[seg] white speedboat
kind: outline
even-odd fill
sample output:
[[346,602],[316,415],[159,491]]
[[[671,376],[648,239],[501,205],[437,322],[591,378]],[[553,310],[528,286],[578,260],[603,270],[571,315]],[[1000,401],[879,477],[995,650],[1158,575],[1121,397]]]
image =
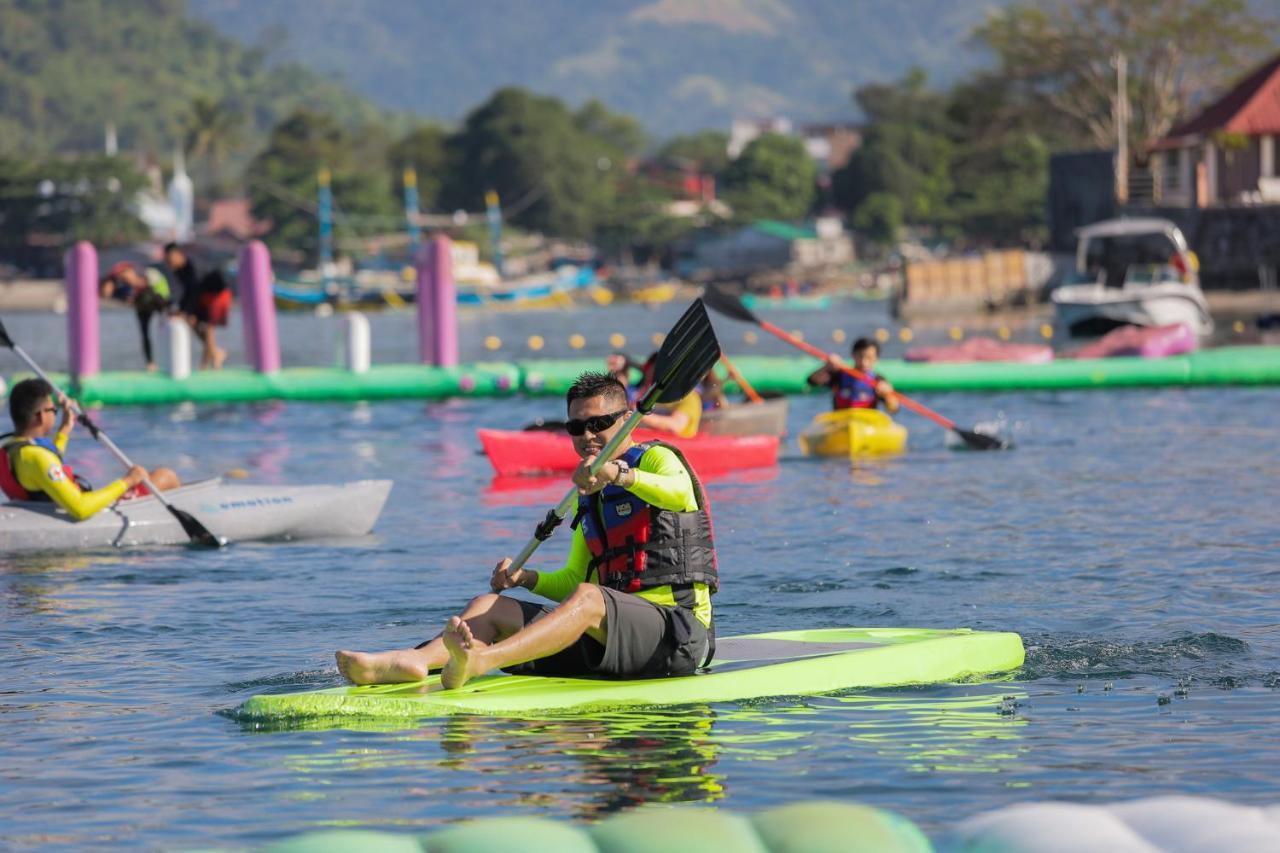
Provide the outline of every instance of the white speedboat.
[[1079,230],[1075,272],[1069,280],[1051,293],[1058,331],[1072,337],[1098,336],[1124,325],[1148,327],[1185,324],[1199,336],[1207,336],[1213,331],[1213,322],[1197,276],[1198,263],[1177,226],[1169,220],[1154,218],[1123,218],[1096,223]]
[[[384,507],[393,483],[389,480],[365,480],[332,485],[268,485],[231,483],[215,478],[194,482],[164,493],[174,506],[191,514],[214,534],[235,542],[248,540],[322,538],[364,535],[370,531]],[[186,544],[189,538],[175,518],[153,496],[118,502],[86,520],[76,521],[53,503],[20,501],[0,504],[0,553],[40,550],[78,550],[121,546]]]

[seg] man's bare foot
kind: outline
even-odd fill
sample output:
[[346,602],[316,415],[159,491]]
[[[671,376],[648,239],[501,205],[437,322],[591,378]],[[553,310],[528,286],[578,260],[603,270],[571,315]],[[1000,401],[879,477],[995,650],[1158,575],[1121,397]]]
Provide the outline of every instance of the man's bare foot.
[[442,640],[450,656],[441,673],[441,684],[446,689],[459,688],[479,673],[478,655],[484,644],[476,641],[467,622],[455,616],[450,618],[449,622],[442,634]]
[[220,348],[214,348],[212,355],[212,367],[215,371],[221,369],[227,357],[227,350]]
[[413,682],[423,680],[427,674],[426,666],[420,661],[415,659],[408,650],[396,650],[378,653],[355,652],[342,650],[336,652],[335,657],[340,672],[349,680],[357,685]]

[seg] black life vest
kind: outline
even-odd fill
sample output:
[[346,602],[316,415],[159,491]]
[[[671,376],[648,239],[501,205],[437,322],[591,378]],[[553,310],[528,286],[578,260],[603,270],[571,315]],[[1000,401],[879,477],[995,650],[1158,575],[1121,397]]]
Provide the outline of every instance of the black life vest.
[[591,555],[589,568],[596,571],[600,585],[628,593],[659,586],[706,583],[713,593],[718,589],[718,575],[711,516],[703,488],[692,469],[677,448],[663,442],[653,441],[633,446],[621,457],[636,469],[647,449],[658,446],[672,450],[688,472],[694,487],[698,509],[690,512],[665,510],[651,505],[619,486],[611,485],[593,495],[580,497],[576,523],[581,523],[583,535]]
[[[50,451],[62,462],[62,456],[56,445],[48,439],[33,439],[15,438],[4,443],[5,464],[0,465],[0,490],[12,501],[52,501],[52,497],[42,490],[32,491],[21,485],[17,475],[18,456],[22,448],[29,446],[38,446]],[[68,479],[75,483],[83,491],[91,490],[90,485],[76,474],[69,465],[63,463],[62,468]],[[0,436],[5,439],[11,436]]]

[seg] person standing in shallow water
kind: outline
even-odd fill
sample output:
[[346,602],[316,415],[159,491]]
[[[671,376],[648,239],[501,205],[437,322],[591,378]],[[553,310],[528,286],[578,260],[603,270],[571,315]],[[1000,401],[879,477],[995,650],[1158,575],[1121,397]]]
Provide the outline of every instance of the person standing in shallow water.
[[169,308],[170,289],[164,275],[152,267],[147,267],[142,273],[132,263],[120,262],[112,267],[108,274],[100,283],[100,294],[102,298],[111,298],[133,307],[139,324],[147,371],[157,371],[150,331],[152,317],[158,314],[163,317]]
[[220,272],[216,271],[200,278],[192,261],[185,251],[174,242],[164,246],[164,260],[170,270],[172,280],[178,287],[176,298],[177,309],[196,333],[202,344],[201,369],[221,369],[227,353],[217,345],[215,327],[225,325],[230,305],[230,291]]
[[[715,649],[711,596],[718,587],[718,571],[706,494],[679,450],[662,443],[625,443],[594,476],[589,469],[599,453],[620,430],[631,411],[623,385],[607,374],[585,373],[567,391],[568,431],[581,461],[572,478],[580,493],[568,560],[558,571],[512,569],[510,558],[499,561],[490,578],[491,593],[475,597],[458,616],[451,617],[440,635],[416,647],[373,653],[338,651],[335,656],[341,673],[356,684],[415,682],[438,668],[444,688],[458,688],[472,678],[495,669],[522,674],[624,678],[690,675],[709,661]],[[553,607],[520,600],[500,594],[518,586],[560,603]]]

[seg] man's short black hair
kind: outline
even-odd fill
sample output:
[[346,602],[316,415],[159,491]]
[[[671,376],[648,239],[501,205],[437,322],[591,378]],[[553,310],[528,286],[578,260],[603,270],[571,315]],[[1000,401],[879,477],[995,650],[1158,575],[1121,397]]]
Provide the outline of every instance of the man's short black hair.
[[593,371],[589,371],[580,375],[568,390],[566,396],[566,405],[570,404],[575,400],[601,396],[623,408],[628,405],[627,389],[615,378],[609,374]]
[[53,397],[53,387],[41,378],[29,378],[16,383],[9,391],[9,410],[15,431],[22,431],[29,427],[42,401],[47,397]]
[[169,252],[175,250],[182,251],[182,247],[176,242],[169,242],[164,245],[162,252],[162,255],[167,256]]
[[852,345],[851,354],[855,357],[862,352],[872,347],[878,356],[880,352],[879,343],[872,339],[864,337],[859,337]]

